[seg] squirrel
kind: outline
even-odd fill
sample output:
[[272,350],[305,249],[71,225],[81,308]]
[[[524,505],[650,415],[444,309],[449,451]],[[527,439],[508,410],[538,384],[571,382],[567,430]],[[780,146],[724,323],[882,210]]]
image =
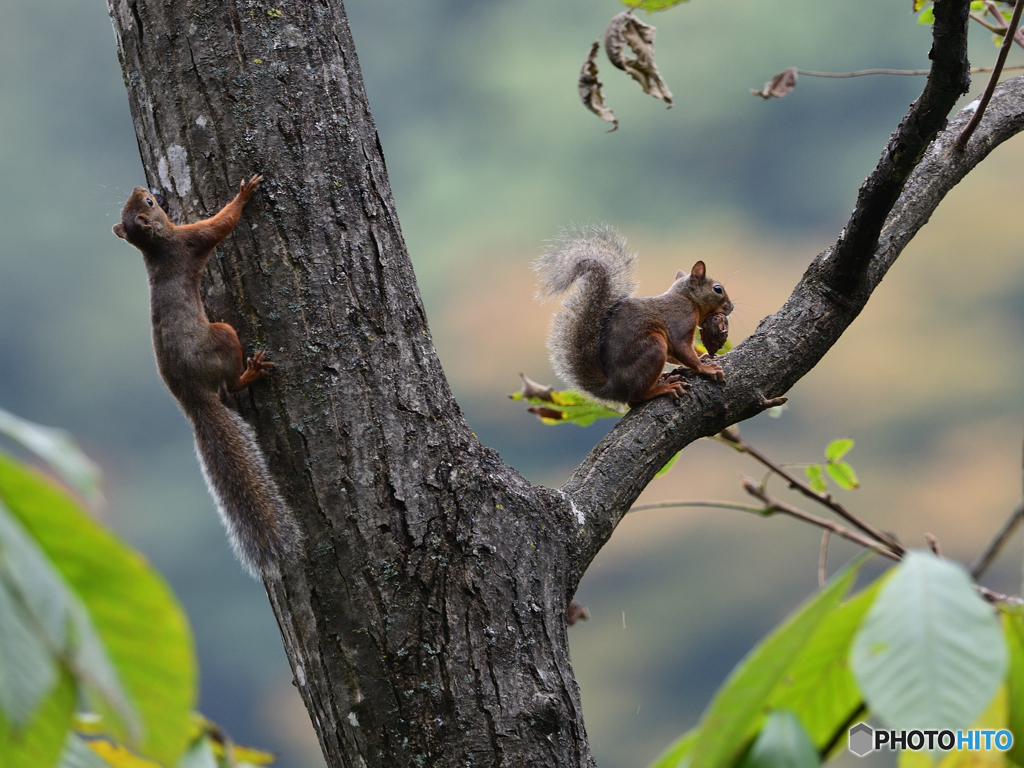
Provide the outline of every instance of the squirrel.
[[212,217],[196,223],[174,226],[156,194],[136,186],[121,211],[121,221],[113,226],[114,234],[139,249],[144,257],[150,287],[154,350],[160,375],[193,427],[200,465],[237,557],[253,576],[278,576],[281,561],[297,552],[301,539],[298,524],[272,478],[251,428],[238,414],[223,405],[227,394],[242,391],[268,372],[273,365],[260,350],[243,363],[242,348],[235,330],[229,324],[209,322],[198,295],[200,283],[214,248],[233,231],[246,204],[260,186],[262,176],[256,175],[241,183],[237,196]]
[[662,374],[667,362],[680,364],[716,381],[724,381],[724,372],[719,364],[701,362],[693,346],[696,328],[713,315],[728,315],[734,308],[722,284],[707,276],[704,261],[697,261],[689,274],[679,270],[671,287],[661,296],[632,296],[636,284],[632,275],[636,254],[628,253],[624,237],[609,226],[599,225],[566,232],[533,264],[540,277],[539,295],[543,300],[562,294],[577,285],[554,317],[548,343],[552,365],[557,375],[575,388],[600,401],[635,405],[666,393],[676,400],[690,387],[679,371]]

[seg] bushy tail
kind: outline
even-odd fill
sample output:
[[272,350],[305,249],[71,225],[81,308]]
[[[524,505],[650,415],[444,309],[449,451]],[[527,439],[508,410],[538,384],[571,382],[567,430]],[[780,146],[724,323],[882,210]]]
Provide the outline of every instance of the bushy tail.
[[268,470],[265,459],[248,424],[238,415],[224,406],[212,391],[182,405],[194,429],[198,457],[208,486],[212,494],[236,555],[253,577],[278,575],[281,561],[296,553],[301,542],[301,534],[292,512],[283,499]]
[[562,294],[575,285],[575,290],[564,299],[562,309],[554,316],[548,342],[552,365],[557,375],[573,387],[600,399],[607,378],[600,364],[600,346],[602,330],[609,312],[619,301],[631,295],[636,287],[632,274],[636,254],[628,253],[625,238],[612,227],[605,225],[589,225],[564,232],[533,265],[540,276],[539,297],[546,299]]

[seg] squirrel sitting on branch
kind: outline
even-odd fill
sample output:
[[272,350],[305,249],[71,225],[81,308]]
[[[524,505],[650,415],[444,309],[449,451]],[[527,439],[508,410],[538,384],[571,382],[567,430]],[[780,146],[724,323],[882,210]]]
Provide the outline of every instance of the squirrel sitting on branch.
[[679,270],[671,287],[660,296],[632,296],[637,284],[632,276],[636,255],[628,252],[625,239],[613,228],[603,225],[584,227],[563,236],[533,264],[540,277],[539,296],[546,299],[571,291],[554,317],[548,343],[552,365],[557,375],[576,389],[597,400],[633,406],[666,393],[677,400],[689,386],[679,372],[663,373],[667,362],[681,365],[716,381],[724,381],[724,374],[720,365],[700,360],[693,346],[696,328],[715,318],[715,329],[726,326],[725,318],[734,308],[722,284],[707,276],[704,261],[697,261],[689,274]]

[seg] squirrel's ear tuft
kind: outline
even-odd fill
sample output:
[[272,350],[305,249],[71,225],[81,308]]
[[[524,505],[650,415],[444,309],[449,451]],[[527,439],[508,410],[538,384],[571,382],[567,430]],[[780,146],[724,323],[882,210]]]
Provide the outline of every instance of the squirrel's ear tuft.
[[118,237],[122,239],[126,239],[126,234],[124,226],[122,222],[119,222],[113,225],[112,232]]
[[691,273],[691,277],[699,281],[704,279],[706,275],[706,269],[703,261],[697,261],[693,267]]
[[684,271],[682,270],[678,270],[674,280],[679,280],[685,278],[688,274]]

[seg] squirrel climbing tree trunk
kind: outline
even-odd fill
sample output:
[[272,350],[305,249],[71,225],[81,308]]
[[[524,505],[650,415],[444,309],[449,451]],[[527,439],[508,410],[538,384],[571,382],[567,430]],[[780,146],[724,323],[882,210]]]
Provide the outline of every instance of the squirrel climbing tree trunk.
[[341,0],[293,3],[279,10],[243,0],[108,0],[148,187],[165,195],[177,222],[207,217],[233,195],[240,179],[259,172],[266,178],[232,237],[213,260],[203,289],[209,317],[235,326],[247,349],[267,348],[277,366],[272,376],[233,402],[254,426],[272,469],[304,532],[301,560],[266,585],[298,686],[330,766],[592,766],[567,644],[566,609],[583,573],[636,497],[670,456],[694,440],[758,412],[814,366],[859,312],[886,271],[950,188],[996,145],[1024,127],[1024,84],[1003,84],[968,149],[952,156],[951,142],[931,143],[966,84],[966,0],[936,0],[932,78],[861,191],[857,210],[839,243],[816,258],[782,311],[764,321],[752,338],[721,359],[727,383],[697,382],[680,403],[662,397],[634,410],[598,445],[560,491],[532,486],[473,436],[450,392],[436,356],[402,235]]

